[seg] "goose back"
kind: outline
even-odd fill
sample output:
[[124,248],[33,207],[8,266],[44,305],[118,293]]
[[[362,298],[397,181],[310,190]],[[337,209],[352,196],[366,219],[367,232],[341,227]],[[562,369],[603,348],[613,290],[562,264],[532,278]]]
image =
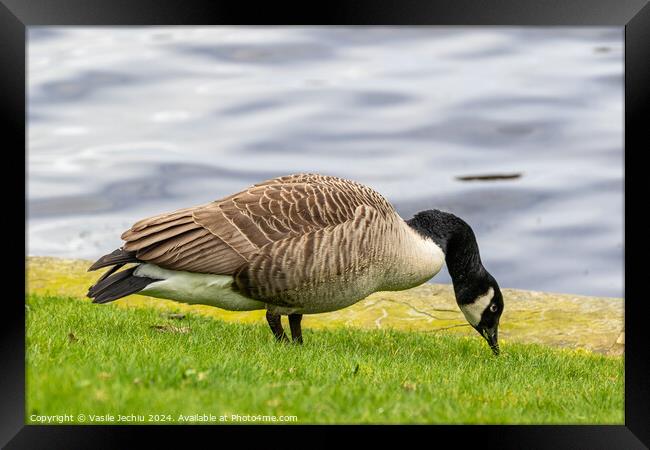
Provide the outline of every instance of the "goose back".
[[206,273],[232,275],[255,258],[263,247],[291,238],[295,238],[342,224],[355,218],[357,207],[364,205],[374,209],[378,217],[386,218],[396,214],[394,209],[386,199],[371,188],[350,180],[317,174],[297,174],[275,178],[256,184],[242,191],[210,203],[166,213],[138,221],[120,237],[125,241],[124,250],[135,251],[139,260],[153,263],[167,269]]

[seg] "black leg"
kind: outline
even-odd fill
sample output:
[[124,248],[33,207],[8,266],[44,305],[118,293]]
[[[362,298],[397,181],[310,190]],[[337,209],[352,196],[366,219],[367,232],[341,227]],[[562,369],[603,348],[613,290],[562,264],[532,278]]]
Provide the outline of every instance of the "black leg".
[[273,333],[277,341],[283,341],[287,342],[289,341],[283,329],[281,322],[281,317],[279,314],[275,314],[267,310],[266,314],[266,318]]
[[292,339],[294,343],[302,344],[303,342],[302,334],[301,329],[301,324],[302,314],[289,314],[288,319],[289,317],[289,322],[291,331]]

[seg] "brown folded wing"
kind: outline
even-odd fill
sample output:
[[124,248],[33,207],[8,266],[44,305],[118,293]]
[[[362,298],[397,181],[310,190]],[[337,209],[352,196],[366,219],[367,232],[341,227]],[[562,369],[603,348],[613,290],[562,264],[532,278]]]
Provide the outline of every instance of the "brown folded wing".
[[[381,239],[381,235],[392,229],[394,222],[388,221],[377,221],[379,214],[374,208],[362,204],[356,210],[353,218],[342,223],[310,231],[302,235],[281,240],[266,246],[253,256],[247,265],[236,273],[236,282],[239,288],[249,296],[281,306],[305,306],[300,303],[306,300],[305,295],[317,289],[321,301],[327,301],[327,297],[335,297],[345,290],[351,279],[370,270],[368,266],[370,261],[383,258],[389,253],[386,248],[386,242]],[[339,247],[346,251],[331,251]]]
[[333,177],[311,174],[297,174],[265,181],[240,192],[207,204],[159,215],[139,221],[122,235],[125,250],[136,251],[137,258],[169,269],[218,274],[232,274],[240,267],[248,262],[262,247],[284,239],[300,236],[315,230],[342,223],[354,217],[355,209],[360,205],[372,206],[383,216],[394,212],[392,206],[379,194],[370,188],[351,181]]

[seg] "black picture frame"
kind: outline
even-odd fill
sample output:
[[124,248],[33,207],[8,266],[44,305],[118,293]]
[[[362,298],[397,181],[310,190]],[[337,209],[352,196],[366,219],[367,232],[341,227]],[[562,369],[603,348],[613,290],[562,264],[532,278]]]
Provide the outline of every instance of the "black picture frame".
[[[625,249],[626,346],[625,365],[625,426],[441,426],[431,427],[375,426],[362,427],[369,434],[382,438],[391,434],[421,432],[434,443],[451,442],[493,448],[617,448],[626,449],[647,448],[650,443],[650,388],[649,353],[644,331],[647,314],[646,288],[643,284],[643,246],[635,241],[647,234],[642,216],[647,207],[642,183],[644,167],[639,161],[650,146],[645,118],[650,116],[650,85],[646,80],[650,74],[650,7],[647,0],[457,0],[435,1],[405,0],[331,0],[317,5],[306,2],[282,10],[277,3],[266,2],[187,0],[158,1],[148,0],[0,0],[0,92],[5,155],[18,155],[18,148],[25,148],[23,181],[20,168],[5,157],[2,181],[5,202],[23,192],[26,227],[27,146],[26,137],[26,27],[40,25],[261,25],[284,24],[319,25],[428,25],[617,26],[625,28],[625,237],[628,243]],[[4,294],[1,334],[2,363],[0,441],[7,449],[26,448],[132,448],[134,435],[143,432],[168,444],[188,445],[188,432],[199,443],[208,433],[232,431],[247,432],[250,428],[163,426],[40,426],[24,424],[25,412],[25,307],[12,292]],[[6,251],[3,278],[11,286],[19,284],[21,268],[8,256],[14,252]],[[338,431],[349,427],[333,427],[326,430],[309,430],[321,444],[338,442]],[[2,215],[6,222],[17,223],[19,205]],[[279,430],[275,427],[254,427],[268,439]],[[4,242],[19,247],[22,242],[12,233],[6,232]],[[627,200],[640,193],[640,202]],[[23,253],[27,243],[22,241]]]

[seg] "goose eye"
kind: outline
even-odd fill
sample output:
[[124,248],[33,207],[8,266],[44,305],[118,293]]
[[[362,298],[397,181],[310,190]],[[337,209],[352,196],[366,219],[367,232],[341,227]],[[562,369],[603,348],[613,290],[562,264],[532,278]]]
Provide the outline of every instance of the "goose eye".
[[496,304],[492,304],[490,307],[490,311],[494,313],[495,312],[496,312],[498,308]]

